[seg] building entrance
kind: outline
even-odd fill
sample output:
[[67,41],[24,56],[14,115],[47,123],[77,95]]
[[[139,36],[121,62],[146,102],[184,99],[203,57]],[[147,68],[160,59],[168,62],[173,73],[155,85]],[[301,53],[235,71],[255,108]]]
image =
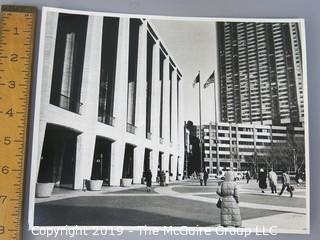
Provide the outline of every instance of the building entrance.
[[42,151],[39,171],[38,176],[38,182],[46,183],[47,182],[54,182],[56,186],[73,189],[74,187],[75,172],[76,154],[77,137],[79,133],[67,128],[50,124],[48,124],[46,128],[45,136]]
[[96,137],[95,148],[93,162],[92,166],[91,179],[99,180],[103,180],[103,184],[109,186],[110,184],[110,172],[111,152],[111,147],[112,143],[110,140],[100,137]]
[[126,144],[125,147],[124,161],[123,165],[123,169],[122,178],[133,178],[133,171],[134,153],[134,146],[129,144]]

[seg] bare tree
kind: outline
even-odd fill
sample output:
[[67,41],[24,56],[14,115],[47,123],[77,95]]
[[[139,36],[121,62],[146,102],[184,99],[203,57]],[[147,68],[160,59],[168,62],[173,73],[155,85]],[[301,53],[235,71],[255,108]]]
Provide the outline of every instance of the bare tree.
[[295,172],[299,171],[304,167],[305,161],[305,156],[304,139],[300,137],[292,136],[294,137],[289,137],[287,141],[275,142],[274,141],[270,149],[270,158],[272,158],[272,162],[278,167],[286,168],[286,169],[295,171]]

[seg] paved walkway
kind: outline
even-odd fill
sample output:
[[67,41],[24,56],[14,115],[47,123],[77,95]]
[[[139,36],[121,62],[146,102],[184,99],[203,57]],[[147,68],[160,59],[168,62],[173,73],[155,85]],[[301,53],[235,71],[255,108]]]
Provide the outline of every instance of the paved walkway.
[[[173,197],[186,199],[210,203],[219,201],[218,200],[218,196],[215,198],[210,198],[198,196],[199,194],[200,193],[196,192],[186,194],[182,194],[178,192],[172,190],[172,188],[177,187],[173,185],[174,186],[163,187],[159,187],[155,188],[155,191],[162,195],[167,195]],[[286,212],[299,213],[306,214],[306,209],[304,208],[291,207],[279,206],[263,204],[250,203],[246,202],[240,202],[239,206],[242,207],[258,209],[263,209],[277,211]],[[205,194],[211,193],[206,191]],[[204,194],[201,191],[200,194]],[[277,197],[279,196],[274,196]]]
[[[73,212],[79,214],[76,219],[82,216],[80,211],[87,211],[86,214],[92,214],[89,222],[100,219],[97,215],[102,214],[100,220],[104,218],[105,214],[113,216],[114,220],[110,223],[117,226],[117,222],[123,226],[124,218],[130,211],[132,212],[133,222],[128,222],[129,225],[142,223],[141,218],[153,219],[153,223],[156,227],[164,221],[168,222],[169,218],[172,224],[195,224],[195,220],[200,222],[196,223],[203,226],[208,226],[213,223],[212,227],[218,226],[219,218],[219,209],[215,208],[215,204],[218,200],[216,193],[218,186],[217,181],[209,181],[207,187],[199,186],[198,181],[187,180],[174,183],[167,187],[153,186],[152,192],[146,192],[145,186],[140,184],[127,187],[105,187],[100,191],[96,192],[88,191],[85,192],[61,189],[56,189],[52,197],[41,199],[36,199],[36,204],[38,210],[38,214],[45,214],[46,218],[41,217],[37,221],[45,224],[45,219],[52,214],[57,214],[54,218],[59,219],[57,211],[63,212],[69,210],[73,207]],[[306,189],[302,187],[296,188],[293,198],[289,198],[289,194],[286,192],[281,196],[267,192],[262,194],[257,187],[256,182],[245,183],[240,180],[240,205],[243,218],[242,223],[243,227],[254,228],[258,225],[267,228],[273,226],[277,226],[283,232],[305,232],[307,228],[306,207]],[[191,207],[193,211],[188,211]],[[208,207],[212,210],[208,212]],[[96,224],[101,225],[99,221]]]

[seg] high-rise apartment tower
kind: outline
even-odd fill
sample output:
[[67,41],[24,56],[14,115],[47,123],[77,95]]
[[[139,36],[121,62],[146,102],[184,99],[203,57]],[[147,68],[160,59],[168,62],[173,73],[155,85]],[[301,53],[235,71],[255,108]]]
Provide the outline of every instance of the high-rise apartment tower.
[[304,121],[303,76],[301,44],[298,23],[257,23],[217,22],[217,29],[218,55],[218,66],[220,90],[220,117],[222,122],[270,124],[277,125],[301,125]]

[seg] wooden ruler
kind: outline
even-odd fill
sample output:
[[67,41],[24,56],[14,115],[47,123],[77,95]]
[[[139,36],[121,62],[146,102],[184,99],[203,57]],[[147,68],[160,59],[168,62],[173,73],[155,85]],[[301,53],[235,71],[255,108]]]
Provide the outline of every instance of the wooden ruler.
[[0,240],[21,239],[22,235],[24,176],[24,169],[26,150],[26,143],[28,126],[30,85],[32,76],[33,46],[35,30],[36,14],[36,9],[32,7],[4,5],[1,6],[0,23]]

